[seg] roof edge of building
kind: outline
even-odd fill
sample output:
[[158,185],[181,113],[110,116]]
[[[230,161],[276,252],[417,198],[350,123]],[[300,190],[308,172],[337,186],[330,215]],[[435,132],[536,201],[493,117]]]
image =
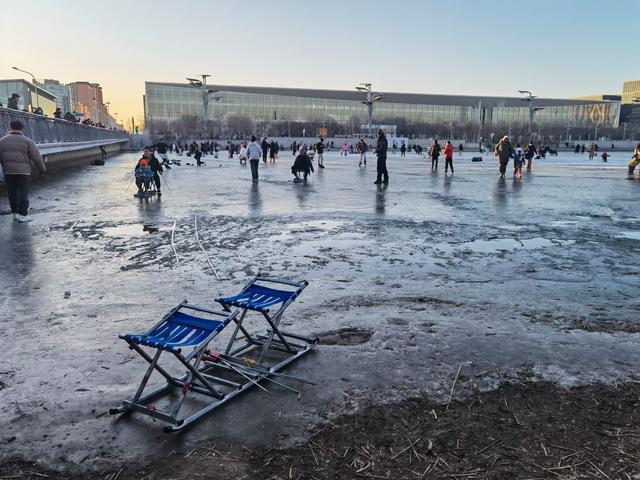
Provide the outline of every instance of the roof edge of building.
[[[359,94],[356,91],[331,89],[318,89],[294,87],[279,87],[247,85],[235,85],[213,84],[208,84],[209,87],[220,89],[227,89],[231,91],[235,89],[249,90],[253,89],[258,90],[267,90],[296,92],[305,93],[307,97],[312,92],[318,92],[326,95],[333,93],[352,96]],[[453,97],[469,101],[473,100],[475,101],[484,100],[491,101],[512,100],[522,101],[526,97],[485,95],[467,95],[449,94],[427,93],[375,91],[383,95],[403,97],[428,97],[444,99]],[[538,97],[535,101],[556,101],[569,102],[569,104],[582,104],[617,103],[613,100],[589,100],[576,98]],[[151,81],[145,81],[145,91],[148,84],[155,85],[183,87],[192,87],[187,83]]]

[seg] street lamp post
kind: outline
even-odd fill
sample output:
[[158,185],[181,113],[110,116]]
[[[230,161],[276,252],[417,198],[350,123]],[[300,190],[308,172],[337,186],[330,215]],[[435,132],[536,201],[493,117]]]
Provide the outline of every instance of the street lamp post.
[[373,108],[373,104],[378,101],[384,98],[381,94],[375,93],[372,92],[371,87],[372,87],[371,83],[362,83],[354,88],[357,90],[366,93],[366,101],[360,102],[368,106],[368,122],[367,126],[370,134],[372,126]]
[[14,66],[12,68],[15,70],[25,73],[31,76],[33,81],[35,91],[36,99],[36,105],[38,109],[39,107],[39,101],[36,82],[35,76],[31,73],[25,70],[20,69]]
[[208,112],[209,95],[218,91],[216,90],[207,88],[207,77],[212,76],[207,74],[200,74],[202,80],[195,79],[191,78],[186,78],[189,82],[191,86],[197,87],[201,89],[201,93],[203,106],[203,132],[207,133],[206,132],[206,128]]
[[[218,115],[218,119],[220,135],[220,139],[222,139],[222,115],[221,108],[219,108]],[[216,102],[218,102],[224,97],[220,96],[215,96],[211,98]]]
[[110,102],[104,102],[103,105],[103,113],[105,113],[103,120],[104,120],[103,123],[104,123],[106,128],[110,128],[109,124],[110,124],[109,120],[108,119],[109,113],[108,108],[110,104]]
[[528,102],[529,118],[529,125],[530,135],[531,135],[533,128],[534,119],[534,115],[536,111],[540,111],[544,109],[544,107],[534,107],[534,99],[538,97],[534,95],[533,96],[532,92],[524,90],[520,90],[517,92],[527,96],[521,100]]

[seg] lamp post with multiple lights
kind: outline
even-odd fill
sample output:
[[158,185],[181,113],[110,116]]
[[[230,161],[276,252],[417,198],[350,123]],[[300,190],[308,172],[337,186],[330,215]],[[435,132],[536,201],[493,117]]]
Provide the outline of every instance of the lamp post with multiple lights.
[[524,90],[520,90],[517,92],[527,96],[521,100],[528,102],[529,116],[529,123],[530,135],[533,128],[534,119],[534,115],[536,111],[540,111],[544,109],[544,107],[534,107],[534,101],[537,97],[529,91]]
[[217,92],[217,90],[207,88],[207,77],[210,77],[212,75],[204,74],[199,75],[203,79],[201,80],[190,78],[186,78],[190,85],[201,89],[202,102],[203,106],[203,133],[206,133],[207,127],[206,129],[208,114],[209,95]]
[[356,90],[366,93],[366,101],[360,102],[368,106],[368,122],[367,126],[370,133],[372,127],[373,111],[373,107],[374,103],[383,99],[384,98],[381,94],[372,92],[371,87],[372,87],[371,83],[362,83],[355,87]]

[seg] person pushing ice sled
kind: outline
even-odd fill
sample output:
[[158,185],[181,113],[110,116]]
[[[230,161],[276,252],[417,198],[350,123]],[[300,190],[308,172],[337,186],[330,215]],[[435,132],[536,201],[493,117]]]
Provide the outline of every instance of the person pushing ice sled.
[[133,196],[140,197],[145,197],[151,195],[152,193],[151,189],[154,184],[154,174],[151,168],[149,159],[144,155],[138,162],[134,172],[136,185],[138,188],[138,192]]

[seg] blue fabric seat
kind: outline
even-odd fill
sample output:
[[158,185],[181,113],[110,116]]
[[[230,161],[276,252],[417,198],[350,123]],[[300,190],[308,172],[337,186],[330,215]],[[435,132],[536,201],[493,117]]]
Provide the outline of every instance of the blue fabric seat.
[[300,291],[290,291],[274,289],[255,284],[253,284],[239,294],[234,296],[216,299],[216,301],[224,305],[230,305],[251,310],[262,312],[268,312],[270,307],[277,304],[286,302],[297,297]]
[[150,331],[142,334],[129,334],[121,335],[120,338],[130,341],[136,344],[173,352],[178,352],[185,347],[194,347],[198,345],[214,332],[218,332],[226,326],[226,322],[201,318],[189,315],[179,311],[174,313],[163,322]]

